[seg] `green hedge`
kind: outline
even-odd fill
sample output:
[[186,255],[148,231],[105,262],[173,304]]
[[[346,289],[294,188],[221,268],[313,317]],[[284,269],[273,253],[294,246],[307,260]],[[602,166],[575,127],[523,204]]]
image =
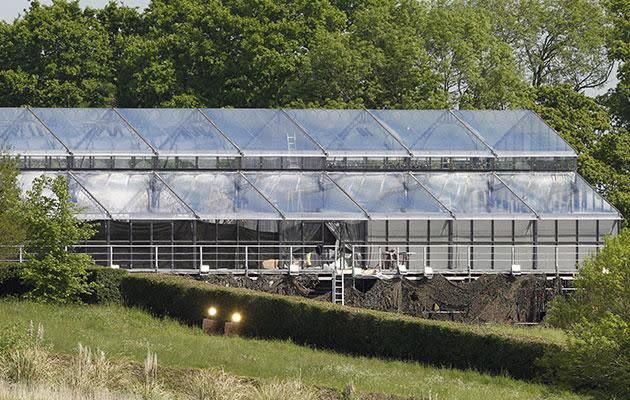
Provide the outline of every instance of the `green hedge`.
[[27,284],[22,281],[20,277],[20,266],[12,265],[2,265],[0,268],[0,297],[14,296],[18,297],[30,290]]
[[540,376],[545,372],[536,363],[545,351],[559,344],[541,339],[485,331],[483,327],[449,322],[432,321],[374,311],[357,309],[305,299],[269,294],[243,289],[226,288],[175,276],[139,274],[130,274],[122,281],[122,292],[126,305],[140,307],[160,316],[166,315],[180,320],[186,323],[199,325],[210,305],[216,306],[225,319],[234,311],[243,312],[242,332],[247,336],[285,340],[289,339],[295,342],[352,354],[418,361],[434,365],[464,369],[469,368],[492,373],[506,373],[517,378],[530,379]]
[[[84,296],[82,300],[89,304],[122,303],[121,284],[123,277],[127,275],[127,271],[123,270],[100,267],[88,268],[88,281],[98,283],[98,285],[92,294]],[[14,296],[19,297],[30,290],[29,286],[22,281],[20,277],[20,265],[8,265],[6,266],[0,266],[0,297]]]
[[88,268],[88,280],[91,282],[96,282],[98,285],[92,294],[86,296],[82,299],[87,303],[92,304],[99,304],[122,303],[121,283],[123,279],[128,273],[126,270],[116,269],[102,267]]

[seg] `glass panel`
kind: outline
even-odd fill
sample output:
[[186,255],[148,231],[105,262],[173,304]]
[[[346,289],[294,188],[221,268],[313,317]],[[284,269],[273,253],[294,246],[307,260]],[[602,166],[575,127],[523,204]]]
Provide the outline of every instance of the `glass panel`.
[[509,154],[536,153],[551,155],[564,155],[575,156],[575,152],[568,146],[566,142],[537,115],[529,110],[496,111],[486,110],[481,111],[457,110],[455,113],[475,130],[499,155],[504,156]]
[[[32,189],[33,181],[38,177],[44,175],[54,178],[61,175],[65,177],[68,184],[70,199],[79,209],[76,215],[78,218],[86,220],[105,220],[109,219],[107,214],[90,195],[78,183],[71,175],[64,173],[48,173],[43,174],[39,172],[22,172],[18,178],[19,183],[24,193]],[[53,197],[53,192],[48,189],[42,194],[49,197]]]
[[405,244],[407,243],[407,221],[401,220],[391,220],[387,221],[388,225],[388,238],[390,243]]
[[67,154],[65,149],[33,114],[28,109],[20,108],[0,108],[0,152],[5,152],[13,154],[44,154],[48,155],[63,154]]
[[230,154],[239,155],[238,150],[196,109],[116,109],[120,114],[146,139],[157,149],[160,154],[174,154],[178,155],[203,153],[205,155],[221,155]]
[[203,219],[208,220],[216,219],[220,220],[227,219],[281,219],[281,216],[265,198],[256,191],[254,187],[250,184],[238,173],[196,173],[164,172],[159,174],[164,180],[180,197],[187,204]]
[[378,154],[396,156],[405,156],[409,154],[385,128],[365,110],[311,110],[287,110],[287,112],[328,152],[332,154],[346,154],[350,155],[359,153],[363,155]]
[[416,181],[409,174],[401,173],[334,173],[330,175],[337,183],[345,191],[366,210],[373,219],[421,219],[429,218],[450,219],[450,214]]
[[415,156],[428,156],[432,155],[449,156],[465,155],[470,156],[482,156],[493,157],[491,151],[471,131],[448,110],[373,110],[372,113],[387,127],[398,135],[406,146],[411,149]]
[[204,109],[202,110],[219,128],[226,135],[247,155],[262,155],[266,154],[287,155],[291,154],[324,156],[321,148],[306,135],[282,110],[264,109]]
[[290,219],[342,220],[346,219],[355,220],[365,220],[366,216],[359,207],[334,184],[329,177],[322,173],[251,173],[246,174],[250,181]]
[[536,217],[522,201],[517,198],[504,184],[491,173],[469,173],[451,172],[449,173],[418,173],[414,174],[428,190],[459,218],[473,219],[488,218],[498,219],[503,218],[520,219],[531,219]]
[[195,219],[194,215],[160,179],[153,173],[147,172],[143,173],[139,172],[78,172],[74,174],[79,181],[111,214],[114,219]]
[[514,173],[512,174],[499,174],[500,178],[517,194],[542,217],[550,218],[567,217],[580,215],[602,218],[620,219],[620,214],[596,192],[576,173]]
[[153,154],[151,149],[129,126],[113,109],[98,109],[94,108],[68,109],[34,108],[33,111],[73,153],[112,154],[145,154],[149,155]]

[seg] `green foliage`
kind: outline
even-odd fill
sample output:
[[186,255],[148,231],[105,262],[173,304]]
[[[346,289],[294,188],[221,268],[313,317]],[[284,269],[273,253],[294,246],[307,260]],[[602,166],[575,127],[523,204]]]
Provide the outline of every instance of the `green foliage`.
[[524,336],[496,333],[462,324],[431,321],[366,310],[353,309],[315,301],[268,294],[242,289],[232,289],[215,286],[180,277],[148,275],[129,275],[122,281],[122,291],[126,304],[143,308],[159,315],[167,315],[190,324],[200,324],[209,306],[214,305],[219,309],[223,318],[228,318],[234,310],[243,313],[242,332],[248,336],[286,340],[352,354],[420,361],[434,365],[476,369],[484,372],[503,373],[520,378],[532,378],[543,372],[536,365],[536,360],[545,351],[558,345],[553,342]]
[[32,189],[27,192],[22,212],[29,239],[25,246],[25,265],[21,272],[25,283],[32,285],[33,289],[26,294],[27,297],[46,302],[56,302],[63,303],[80,301],[81,296],[90,292],[94,285],[87,282],[87,268],[94,265],[90,255],[71,252],[71,246],[91,237],[95,232],[92,226],[78,220],[75,216],[77,210],[75,205],[71,202],[65,178],[61,176],[54,179],[47,176],[41,176],[33,181]]
[[0,63],[2,70],[0,77],[0,102],[5,106],[35,105],[42,106],[103,106],[112,104],[115,87],[113,80],[113,59],[109,45],[107,33],[101,24],[86,11],[82,10],[78,1],[62,1],[55,1],[49,6],[44,6],[34,0],[25,15],[10,24],[0,22]]
[[123,278],[127,275],[127,271],[124,270],[100,267],[87,268],[87,276],[88,282],[94,283],[92,292],[82,297],[86,303],[95,304],[118,304],[122,303],[121,285]]
[[594,257],[585,262],[574,282],[577,291],[568,298],[558,298],[552,305],[547,318],[547,322],[555,326],[563,328],[569,328],[586,320],[591,323],[597,322],[609,313],[616,315],[626,322],[630,322],[630,229],[625,229],[617,236],[607,239],[605,247]]
[[20,245],[24,239],[25,234],[24,227],[20,218],[19,207],[20,209],[20,190],[17,179],[18,173],[14,160],[0,155],[0,259],[4,260],[16,258],[19,250],[16,246]]
[[578,390],[595,392],[598,398],[620,399],[630,397],[630,388],[627,383],[630,382],[630,230],[626,229],[620,235],[608,239],[604,248],[599,254],[585,263],[575,281],[576,291],[571,297],[554,299],[548,318],[548,323],[568,329],[569,341],[566,349],[556,349],[545,356],[545,363],[555,374],[559,382]]
[[0,267],[0,297],[14,296],[19,297],[32,289],[23,282],[22,277],[21,266],[13,265],[4,265]]
[[576,92],[568,86],[543,86],[532,90],[533,102],[527,106],[534,110],[572,146],[578,153],[578,172],[593,186],[609,200],[624,216],[630,212],[630,154],[627,150],[630,143],[630,132],[623,129],[613,129],[608,111],[591,98]]
[[569,333],[569,340],[567,348],[562,351],[553,352],[545,356],[545,362],[556,376],[556,380],[576,390],[594,393],[598,399],[625,399],[630,398],[630,345],[630,323],[617,315],[609,312],[595,322],[584,319],[574,325]]

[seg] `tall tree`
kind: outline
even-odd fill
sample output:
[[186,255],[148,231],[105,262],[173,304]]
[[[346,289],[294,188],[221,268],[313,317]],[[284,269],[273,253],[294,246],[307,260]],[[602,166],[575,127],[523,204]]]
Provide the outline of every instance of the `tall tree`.
[[576,92],[569,85],[563,86],[544,86],[534,89],[534,97],[533,102],[529,107],[538,112],[578,153],[578,171],[601,193],[626,216],[630,211],[630,155],[627,150],[630,144],[630,136],[627,131],[621,131],[613,129],[610,116],[606,108],[600,105],[592,98]]
[[444,93],[448,95],[450,105],[455,107],[472,108],[506,108],[520,103],[520,94],[525,87],[519,75],[509,46],[493,33],[490,17],[479,8],[472,7],[463,1],[435,3],[424,19],[422,35],[425,39],[425,45],[431,67],[439,77],[441,87]]
[[615,124],[620,127],[630,130],[630,0],[608,0],[606,2],[613,25],[613,29],[609,43],[609,53],[611,60],[617,62],[619,65],[617,74],[618,82],[617,86],[604,96],[602,100],[610,109],[613,115]]
[[492,17],[496,34],[511,45],[524,73],[533,87],[549,84],[570,84],[575,91],[602,86],[608,79],[612,65],[606,56],[607,52],[606,45],[610,29],[606,11],[599,0],[475,0],[474,4],[482,8]]
[[54,0],[52,6],[44,6],[34,0],[23,18],[18,19],[12,23],[0,22],[0,102],[5,106],[17,106],[27,104],[41,106],[104,106],[113,103],[114,93],[112,55],[106,31],[96,19],[84,14],[78,1]]

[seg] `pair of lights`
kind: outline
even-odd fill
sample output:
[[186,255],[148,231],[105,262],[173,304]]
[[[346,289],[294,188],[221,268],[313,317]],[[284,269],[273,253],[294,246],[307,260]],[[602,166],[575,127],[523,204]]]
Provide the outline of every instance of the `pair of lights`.
[[[241,322],[242,318],[242,317],[241,313],[236,312],[231,315],[231,322],[237,323]],[[208,310],[208,314],[212,319],[212,317],[216,317],[218,314],[218,309],[215,307],[210,307]]]

